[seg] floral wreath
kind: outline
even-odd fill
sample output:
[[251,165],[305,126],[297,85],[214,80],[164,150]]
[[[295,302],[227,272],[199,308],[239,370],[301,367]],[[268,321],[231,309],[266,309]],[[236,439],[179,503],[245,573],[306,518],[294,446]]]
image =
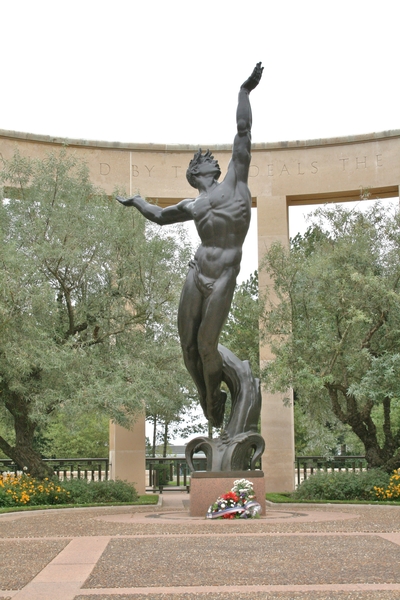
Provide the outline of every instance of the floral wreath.
[[253,487],[253,483],[245,479],[235,480],[231,490],[219,497],[208,509],[206,518],[215,519],[253,518],[259,518],[261,511],[261,505],[255,501],[255,495]]

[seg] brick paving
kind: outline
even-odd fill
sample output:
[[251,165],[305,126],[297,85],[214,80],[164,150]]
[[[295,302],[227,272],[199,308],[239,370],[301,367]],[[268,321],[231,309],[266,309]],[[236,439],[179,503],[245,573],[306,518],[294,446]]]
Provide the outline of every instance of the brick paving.
[[268,505],[266,516],[258,520],[213,521],[189,517],[187,493],[169,491],[160,497],[161,505],[149,507],[116,507],[38,511],[0,515],[0,599],[25,600],[238,600],[290,599],[297,600],[391,600],[400,598],[400,507],[363,505]]

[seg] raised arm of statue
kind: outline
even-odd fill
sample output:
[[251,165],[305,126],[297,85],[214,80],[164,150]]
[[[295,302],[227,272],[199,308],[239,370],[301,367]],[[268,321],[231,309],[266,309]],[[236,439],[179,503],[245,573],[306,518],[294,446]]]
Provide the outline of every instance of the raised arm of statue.
[[151,204],[138,195],[127,199],[117,196],[116,199],[125,206],[132,206],[138,209],[144,217],[151,221],[160,225],[165,225],[193,220],[193,216],[190,210],[190,206],[193,201],[192,199],[183,200],[176,205],[170,206],[163,209],[156,205]]
[[242,85],[239,92],[238,104],[236,116],[237,128],[237,133],[234,140],[232,157],[232,161],[229,167],[234,168],[237,180],[247,182],[251,156],[251,137],[252,115],[249,97],[250,92],[258,85],[261,79],[263,68],[260,61],[256,66],[250,76]]

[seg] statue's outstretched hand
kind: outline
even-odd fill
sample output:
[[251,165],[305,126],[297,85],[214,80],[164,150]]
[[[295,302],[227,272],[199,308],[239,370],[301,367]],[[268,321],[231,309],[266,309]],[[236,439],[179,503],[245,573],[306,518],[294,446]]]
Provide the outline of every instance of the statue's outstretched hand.
[[120,196],[116,196],[116,198],[119,202],[125,206],[135,206],[135,202],[134,202],[136,198],[140,198],[139,194],[138,196],[137,194],[136,196],[129,198],[126,199]]
[[250,77],[242,84],[241,89],[245,89],[250,93],[259,83],[261,79],[264,67],[261,66],[261,62],[259,62],[254,69]]

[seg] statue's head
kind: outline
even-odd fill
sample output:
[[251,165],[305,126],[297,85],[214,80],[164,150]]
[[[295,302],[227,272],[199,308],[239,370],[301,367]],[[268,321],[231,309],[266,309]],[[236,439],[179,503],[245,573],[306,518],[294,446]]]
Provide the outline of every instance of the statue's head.
[[201,149],[199,150],[190,162],[186,174],[187,180],[191,186],[197,189],[196,180],[195,178],[203,174],[212,174],[217,181],[220,176],[221,172],[217,159],[215,160],[209,149],[203,155]]

